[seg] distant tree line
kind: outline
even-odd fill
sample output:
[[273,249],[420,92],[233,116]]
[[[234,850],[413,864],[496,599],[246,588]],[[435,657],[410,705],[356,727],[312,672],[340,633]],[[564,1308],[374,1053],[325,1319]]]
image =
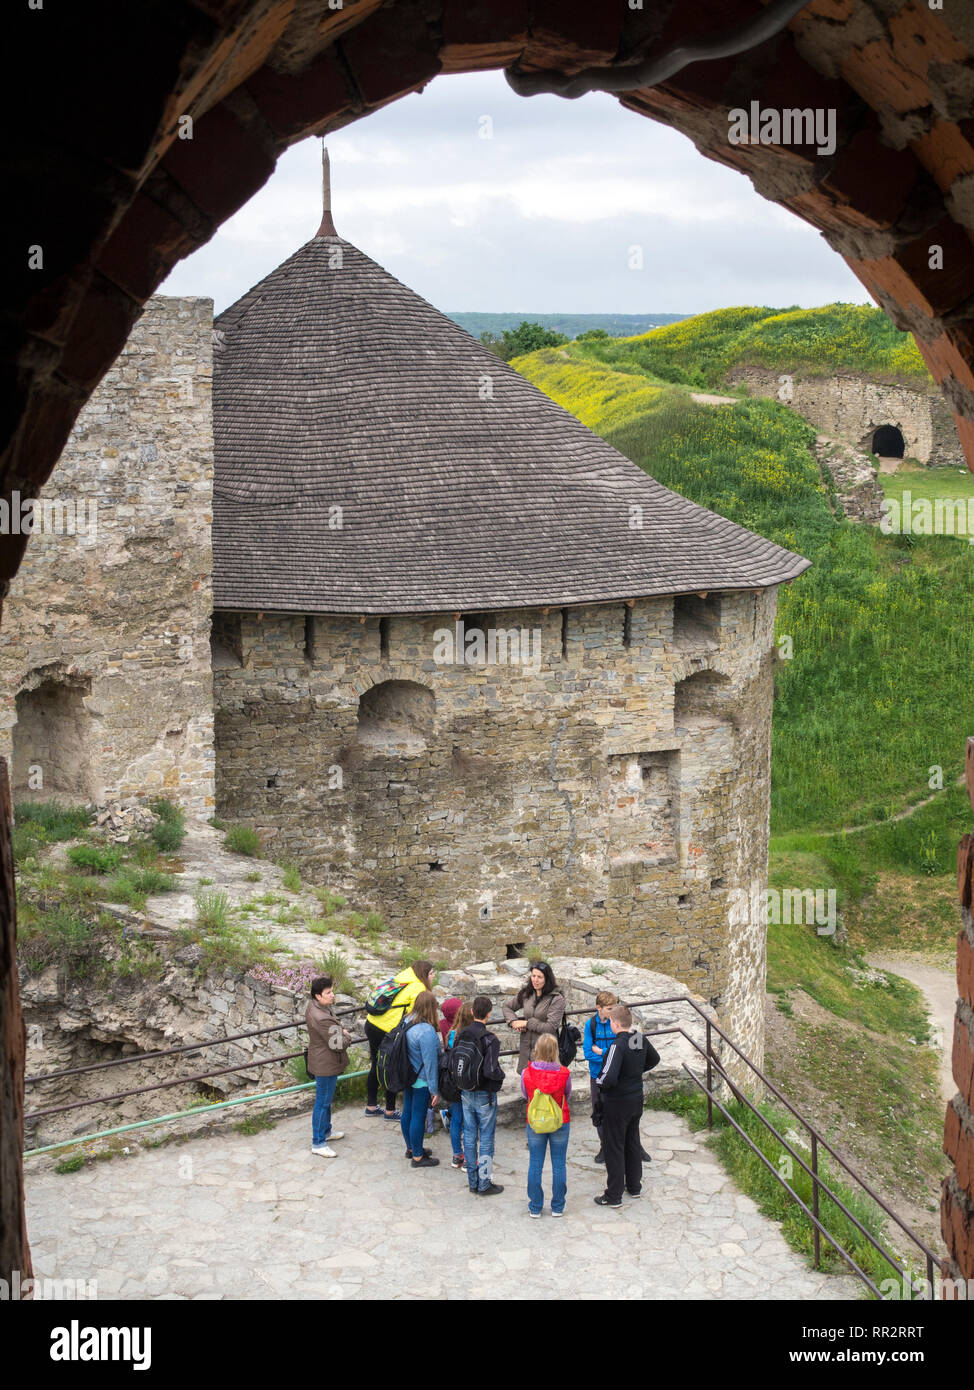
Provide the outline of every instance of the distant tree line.
[[[545,328],[538,323],[522,321],[517,329],[506,330],[499,336],[489,331],[480,334],[480,342],[491,351],[506,361],[542,348],[562,346],[571,340],[565,335]],[[592,329],[578,335],[577,341],[609,338],[609,334],[603,329]]]

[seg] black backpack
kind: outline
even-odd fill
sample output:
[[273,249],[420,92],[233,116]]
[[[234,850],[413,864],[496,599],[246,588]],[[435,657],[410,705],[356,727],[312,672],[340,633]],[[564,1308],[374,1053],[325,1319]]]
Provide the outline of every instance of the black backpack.
[[581,1039],[581,1033],[577,1026],[570,1023],[566,1015],[562,1020],[557,1036],[559,1060],[563,1066],[569,1066],[574,1062]]
[[449,1054],[451,1079],[459,1091],[474,1091],[482,1089],[482,1077],[484,1062],[484,1053],[477,1038],[467,1036],[467,1029],[456,1037],[454,1045]]
[[455,1104],[461,1100],[461,1092],[454,1076],[454,1049],[445,1050],[439,1058],[438,1071],[438,1094],[440,1099],[450,1104]]
[[409,1061],[406,1036],[410,1026],[404,1018],[396,1027],[388,1032],[381,1042],[376,1058],[376,1071],[380,1087],[391,1093],[404,1092],[415,1080],[418,1074]]

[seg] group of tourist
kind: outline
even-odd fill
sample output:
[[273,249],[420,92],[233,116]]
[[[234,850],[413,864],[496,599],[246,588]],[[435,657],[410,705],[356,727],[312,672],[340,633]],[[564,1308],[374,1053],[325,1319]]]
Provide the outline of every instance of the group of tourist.
[[[493,1001],[482,993],[468,1002],[453,997],[440,1003],[433,992],[434,966],[419,959],[369,995],[365,1028],[370,1054],[365,1116],[400,1124],[406,1158],[414,1169],[440,1166],[424,1139],[437,1106],[450,1136],[453,1168],[464,1170],[471,1194],[490,1197],[505,1190],[492,1179],[498,1096],[505,1080],[498,1037],[490,1028]],[[546,1154],[551,1159],[551,1216],[563,1216],[567,1191],[567,1155],[571,1123],[572,1072],[559,1059],[558,1036],[567,1004],[548,962],[533,961],[526,984],[502,1005],[503,1018],[519,1037],[517,1070],[527,1110],[526,1131],[529,1156],[527,1191],[529,1216],[539,1218],[544,1204],[542,1178]],[[596,1205],[620,1208],[624,1190],[632,1199],[641,1196],[643,1161],[649,1159],[640,1142],[639,1121],[643,1107],[643,1073],[656,1065],[660,1057],[648,1039],[633,1029],[632,1012],[609,991],[602,991],[583,1032],[583,1053],[589,1067],[593,1117],[600,1143],[596,1161],[606,1166],[606,1189],[594,1199]],[[331,1110],[337,1079],[347,1067],[351,1036],[332,1012],[335,995],[331,977],[313,979],[306,1015],[309,1037],[307,1069],[317,1082],[312,1121],[312,1153],[335,1158],[331,1144],[345,1135],[332,1127]],[[401,1109],[397,1107],[397,1090],[384,1088],[384,1109],[379,1103],[383,1066],[395,1038],[408,1062]]]

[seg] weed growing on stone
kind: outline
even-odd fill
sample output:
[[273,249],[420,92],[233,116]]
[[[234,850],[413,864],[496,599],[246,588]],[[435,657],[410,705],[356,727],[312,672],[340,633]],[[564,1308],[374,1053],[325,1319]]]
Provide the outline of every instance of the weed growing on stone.
[[245,881],[255,883],[262,881],[262,875],[257,871],[253,871],[245,875]]
[[55,1165],[54,1171],[59,1174],[63,1174],[76,1172],[85,1166],[86,1160],[84,1154],[78,1154],[65,1158]]
[[179,848],[186,836],[185,818],[181,808],[167,799],[161,798],[150,802],[150,809],[159,819],[150,832],[150,838],[159,851],[171,852]]
[[301,891],[302,885],[299,868],[295,863],[288,861],[283,861],[278,865],[282,870],[282,883],[284,888],[291,892],[297,893]]
[[85,844],[68,849],[67,857],[71,865],[86,875],[104,874],[116,870],[122,859],[122,851],[116,848],[101,848],[94,845]]
[[230,906],[228,896],[224,891],[209,892],[198,890],[195,896],[196,920],[199,927],[205,931],[227,931],[230,926]]
[[239,826],[234,826],[227,832],[225,846],[229,851],[251,857],[259,857],[259,840],[255,831],[249,827]]
[[216,817],[209,817],[207,823],[208,825],[219,831],[224,831],[228,828],[226,822]]
[[246,1135],[254,1135],[264,1131],[274,1129],[276,1124],[266,1110],[247,1115],[244,1119],[233,1126],[235,1131]]
[[145,911],[147,896],[176,890],[176,883],[171,876],[154,869],[142,869],[126,866],[108,882],[104,890],[104,895],[110,902],[121,902],[133,907],[136,911]]
[[209,886],[213,885],[215,881],[211,878],[205,877],[201,877],[198,882],[200,887]]
[[327,916],[346,906],[348,900],[339,893],[335,893],[329,887],[314,886],[312,891],[321,903],[325,915]]
[[337,948],[332,948],[321,960],[321,973],[330,975],[333,979],[336,992],[344,994],[350,994],[354,992],[354,988],[347,959]]

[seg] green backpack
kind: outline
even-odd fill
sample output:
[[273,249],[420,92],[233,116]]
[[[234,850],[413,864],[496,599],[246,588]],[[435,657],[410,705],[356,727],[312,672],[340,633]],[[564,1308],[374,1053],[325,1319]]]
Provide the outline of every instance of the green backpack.
[[535,1091],[528,1105],[527,1116],[528,1125],[536,1133],[553,1133],[563,1126],[563,1108],[551,1095],[540,1090]]

